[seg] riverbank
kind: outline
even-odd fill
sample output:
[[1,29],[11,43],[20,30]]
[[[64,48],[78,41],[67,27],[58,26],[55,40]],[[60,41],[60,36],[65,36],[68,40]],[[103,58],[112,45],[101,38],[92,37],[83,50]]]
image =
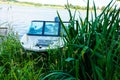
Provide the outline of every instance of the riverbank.
[[[27,6],[41,7],[50,8],[61,9],[65,9],[66,7],[66,5],[59,5],[45,4],[35,3],[29,2],[25,2],[11,1],[0,1],[0,4],[9,4],[14,5]],[[86,10],[88,8],[86,6],[82,6],[76,5],[76,6],[71,4],[70,3],[69,8],[73,9],[82,10]],[[97,10],[101,10],[104,9],[104,5],[102,8],[97,7]],[[93,10],[93,7],[90,7],[90,10]]]
[[52,5],[44,4],[36,3],[28,2],[24,2],[12,1],[0,1],[0,4],[7,4],[14,5],[27,6],[40,7],[51,8],[64,9],[66,7],[59,5]]

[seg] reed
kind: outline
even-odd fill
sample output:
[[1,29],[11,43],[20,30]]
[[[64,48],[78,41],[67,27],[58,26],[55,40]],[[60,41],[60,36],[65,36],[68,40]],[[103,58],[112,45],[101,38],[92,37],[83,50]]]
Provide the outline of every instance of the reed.
[[[73,16],[72,14],[68,4],[67,8],[70,16],[70,23],[69,28],[66,28],[66,27],[60,17],[59,12],[58,14],[61,24],[64,29],[66,33],[65,41],[66,45],[65,46],[62,50],[57,50],[59,51],[54,53],[56,54],[50,53],[52,56],[53,57],[49,59],[50,65],[52,64],[52,69],[48,74],[47,73],[43,79],[44,80],[48,79],[50,80],[55,79],[53,80],[60,79],[80,80],[116,80],[120,79],[120,75],[119,77],[120,71],[120,50],[119,30],[120,24],[119,26],[120,20],[120,15],[119,17],[120,11],[119,13],[120,9],[117,9],[115,5],[115,7],[112,6],[114,5],[113,1],[110,2],[99,15],[97,13],[95,3],[93,2],[94,7],[94,11],[95,12],[91,13],[91,21],[89,18],[90,11],[89,10],[89,0],[88,0],[86,13],[86,17],[84,20],[80,17],[79,16],[79,20],[75,20],[75,13]],[[56,63],[54,62],[51,61],[56,61]]]

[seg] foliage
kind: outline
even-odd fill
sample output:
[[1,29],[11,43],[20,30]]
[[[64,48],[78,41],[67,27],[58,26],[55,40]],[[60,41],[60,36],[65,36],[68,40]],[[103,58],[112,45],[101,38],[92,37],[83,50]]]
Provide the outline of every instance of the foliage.
[[[66,28],[66,27],[63,23],[59,15],[59,12],[58,14],[61,24],[65,31],[67,35],[64,40],[66,44],[66,46],[61,50],[56,51],[55,53],[51,52],[48,54],[50,54],[49,58],[50,68],[50,72],[44,76],[43,80],[55,80],[66,79],[75,80],[119,80],[120,78],[120,49],[119,30],[120,30],[119,25],[120,20],[119,17],[119,11],[115,6],[113,9],[112,1],[106,6],[99,16],[98,14],[97,16],[96,7],[94,3],[94,17],[92,12],[91,16],[92,18],[93,19],[89,20],[89,0],[88,1],[87,5],[86,18],[83,20],[80,16],[79,20],[75,20],[75,13],[73,16],[69,8],[69,6],[67,7],[70,17],[70,23],[69,28]],[[50,57],[51,55],[52,57],[52,58]],[[52,71],[51,69],[52,67]]]
[[[0,79],[9,80],[35,80],[39,79],[42,73],[44,73],[45,69],[42,68],[46,66],[43,62],[44,61],[45,63],[45,57],[41,56],[43,55],[34,54],[34,52],[25,51],[22,47],[19,40],[18,36],[12,32],[13,33],[10,33],[6,36],[1,38],[2,40],[2,42],[0,44]],[[34,55],[31,55],[32,54]]]

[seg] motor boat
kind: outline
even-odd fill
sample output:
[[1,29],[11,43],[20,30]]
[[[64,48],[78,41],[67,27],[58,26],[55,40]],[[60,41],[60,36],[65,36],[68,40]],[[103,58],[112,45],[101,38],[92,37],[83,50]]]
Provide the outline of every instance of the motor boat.
[[[33,20],[32,19],[31,24],[27,33],[22,36],[21,40],[20,40],[22,45],[25,50],[27,50],[39,52],[46,52],[47,50],[51,50],[59,48],[62,48],[64,45],[64,37],[66,34],[64,30],[65,29],[63,29],[58,17],[57,18],[56,16],[54,21],[49,21]],[[69,22],[68,21],[64,21],[63,23],[65,26],[69,26]]]

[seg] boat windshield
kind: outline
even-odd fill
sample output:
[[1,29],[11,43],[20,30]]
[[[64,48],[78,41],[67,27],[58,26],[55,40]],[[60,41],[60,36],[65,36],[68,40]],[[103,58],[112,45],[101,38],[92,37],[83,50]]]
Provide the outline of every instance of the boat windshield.
[[[59,35],[64,36],[66,35],[65,31],[60,23],[61,22],[49,21],[32,21],[30,28],[28,32],[29,35],[36,35],[49,36],[61,36]],[[64,26],[68,29],[70,24],[69,22],[63,22]]]
[[[61,33],[60,31],[61,36],[66,36],[66,32],[62,26],[61,24]],[[63,23],[66,29],[69,29],[70,23],[69,22],[65,22]]]
[[50,23],[52,22],[47,22],[45,25],[44,31],[44,35],[58,35],[59,33],[59,22],[54,22]]
[[38,22],[34,21],[36,22],[32,22],[30,28],[28,32],[28,34],[41,34],[42,36],[43,26],[43,22]]
[[28,32],[28,34],[37,35],[45,35],[48,36],[46,35],[51,36],[58,36],[59,34],[59,28],[60,30],[59,22],[49,21],[32,21],[30,28]]

